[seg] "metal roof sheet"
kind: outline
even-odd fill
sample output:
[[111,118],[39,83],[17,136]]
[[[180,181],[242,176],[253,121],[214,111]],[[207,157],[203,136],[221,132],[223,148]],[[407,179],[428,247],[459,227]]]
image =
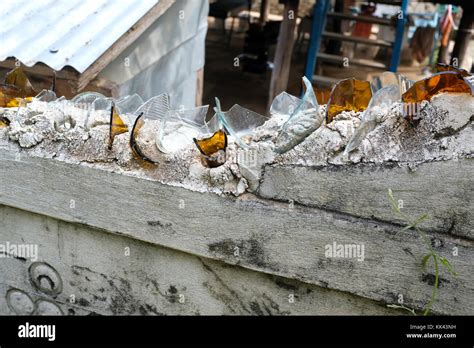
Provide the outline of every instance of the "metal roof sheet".
[[34,0],[8,0],[2,2],[2,11],[0,11],[0,62],[12,56],[27,66],[32,66],[40,61],[56,70],[60,70],[65,66],[70,66],[82,73],[144,15],[160,1],[157,0]]

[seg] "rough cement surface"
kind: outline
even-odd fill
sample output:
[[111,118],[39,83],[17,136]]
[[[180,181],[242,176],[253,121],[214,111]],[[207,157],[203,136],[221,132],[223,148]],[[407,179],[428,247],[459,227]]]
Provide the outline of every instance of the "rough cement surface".
[[419,125],[415,127],[410,126],[407,121],[403,119],[399,105],[394,105],[391,110],[379,115],[380,124],[364,139],[358,149],[345,156],[342,151],[350,138],[360,123],[360,113],[344,112],[336,117],[335,121],[318,129],[302,143],[282,156],[278,156],[275,160],[277,164],[284,165],[319,166],[352,164],[357,163],[384,163],[393,162],[401,164],[406,163],[414,166],[418,163],[441,160],[446,160],[472,157],[474,150],[474,135],[472,124],[474,117],[474,98],[466,94],[443,94],[434,97],[431,103],[425,101],[421,107],[422,119]]
[[[159,162],[157,166],[144,166],[133,157],[129,144],[130,132],[136,116],[130,114],[122,116],[130,131],[117,136],[111,150],[107,148],[109,132],[109,111],[90,111],[64,102],[45,103],[35,100],[26,107],[0,110],[1,114],[12,120],[11,126],[0,130],[0,146],[17,147],[19,151],[30,155],[56,159],[71,163],[81,163],[89,166],[144,178],[201,192],[238,195],[247,191],[254,192],[258,190],[265,165],[292,165],[309,167],[361,163],[384,163],[393,162],[413,167],[422,162],[454,159],[471,157],[474,152],[474,134],[472,130],[472,119],[474,115],[474,98],[464,94],[443,94],[433,98],[431,103],[425,102],[422,108],[422,122],[416,127],[412,127],[402,118],[399,106],[395,105],[387,112],[378,116],[380,125],[365,138],[359,148],[347,156],[343,154],[344,147],[360,123],[361,113],[344,112],[328,125],[324,124],[293,149],[281,155],[274,152],[276,138],[285,119],[279,115],[275,115],[255,131],[249,142],[249,149],[239,149],[230,136],[226,164],[217,168],[208,168],[204,165],[196,148],[192,143],[178,153],[164,154],[157,149],[155,141],[160,121],[147,120],[138,138],[138,142],[145,154]],[[325,106],[320,106],[320,118],[325,114]]]

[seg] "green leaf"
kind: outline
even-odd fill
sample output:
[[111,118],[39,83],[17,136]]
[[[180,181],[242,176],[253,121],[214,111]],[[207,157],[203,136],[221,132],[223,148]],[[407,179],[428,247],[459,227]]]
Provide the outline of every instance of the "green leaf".
[[425,255],[422,260],[422,269],[425,270],[427,265],[427,263],[429,259],[429,258],[433,256],[430,252],[429,254]]
[[418,224],[422,222],[429,217],[428,214],[423,214],[423,215],[417,218],[413,224],[413,226],[417,226]]
[[441,263],[452,275],[457,276],[457,274],[454,268],[446,258],[442,256],[439,256],[439,259]]
[[392,190],[389,188],[388,191],[388,196],[391,201],[395,201],[395,198],[394,198]]
[[391,189],[388,189],[388,197],[391,203],[392,207],[392,208],[395,212],[400,213],[400,208],[399,210],[398,205],[394,197],[393,193]]
[[428,218],[428,214],[423,214],[423,215],[417,218],[412,224],[408,225],[401,230],[404,231],[414,228],[420,223],[426,219]]

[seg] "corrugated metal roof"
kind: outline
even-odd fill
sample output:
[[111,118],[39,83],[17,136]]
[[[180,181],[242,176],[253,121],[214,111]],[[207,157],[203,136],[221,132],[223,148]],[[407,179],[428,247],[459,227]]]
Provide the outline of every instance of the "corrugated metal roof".
[[156,4],[159,0],[31,0],[8,0],[2,2],[2,7],[0,13],[0,62],[12,56],[28,66],[41,62],[56,70],[60,70],[67,65],[71,66],[81,73],[85,70],[115,42]]

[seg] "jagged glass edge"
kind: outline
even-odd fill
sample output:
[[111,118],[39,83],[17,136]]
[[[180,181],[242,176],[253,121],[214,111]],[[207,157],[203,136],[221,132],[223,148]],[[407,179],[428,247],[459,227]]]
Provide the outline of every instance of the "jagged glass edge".
[[[163,145],[164,131],[166,127],[167,122],[173,118],[176,118],[177,120],[192,126],[199,130],[199,134],[205,133],[203,131],[203,128],[206,133],[208,129],[205,117],[209,108],[209,105],[206,105],[193,108],[179,110],[168,110],[164,116],[160,121],[161,122],[159,127],[158,132],[155,143],[159,151],[163,153],[168,154],[172,151],[168,151]],[[181,114],[185,113],[190,110],[195,110],[198,109],[205,109],[203,122],[202,126],[192,121],[182,117]]]
[[243,142],[230,126],[227,121],[223,112],[222,111],[220,102],[218,98],[216,96],[215,101],[217,106],[213,108],[217,116],[220,123],[226,130],[235,140],[239,147],[243,149],[248,149],[249,147],[248,145]]
[[[394,89],[395,92],[398,92],[398,99],[402,100],[401,99],[401,95],[400,86],[391,84],[381,88],[375,92],[372,97],[367,108],[363,113],[361,117],[361,122],[358,128],[354,132],[348,142],[344,151],[345,156],[358,147],[370,132],[375,129],[376,126],[374,118],[367,119],[371,114],[371,112],[374,107],[377,100],[378,95],[388,89]],[[374,122],[373,126],[369,126],[370,122]],[[366,133],[361,135],[364,131]]]
[[[137,115],[141,113],[142,111],[144,114],[144,118],[148,118],[157,120],[161,120],[166,114],[170,109],[170,98],[168,94],[164,93],[163,93],[156,96],[152,97],[142,104],[133,114]],[[143,110],[148,104],[152,103],[152,100],[159,99],[157,98],[163,99],[163,103],[160,103],[165,111],[161,114],[156,117],[151,117],[147,114],[149,110]]]

